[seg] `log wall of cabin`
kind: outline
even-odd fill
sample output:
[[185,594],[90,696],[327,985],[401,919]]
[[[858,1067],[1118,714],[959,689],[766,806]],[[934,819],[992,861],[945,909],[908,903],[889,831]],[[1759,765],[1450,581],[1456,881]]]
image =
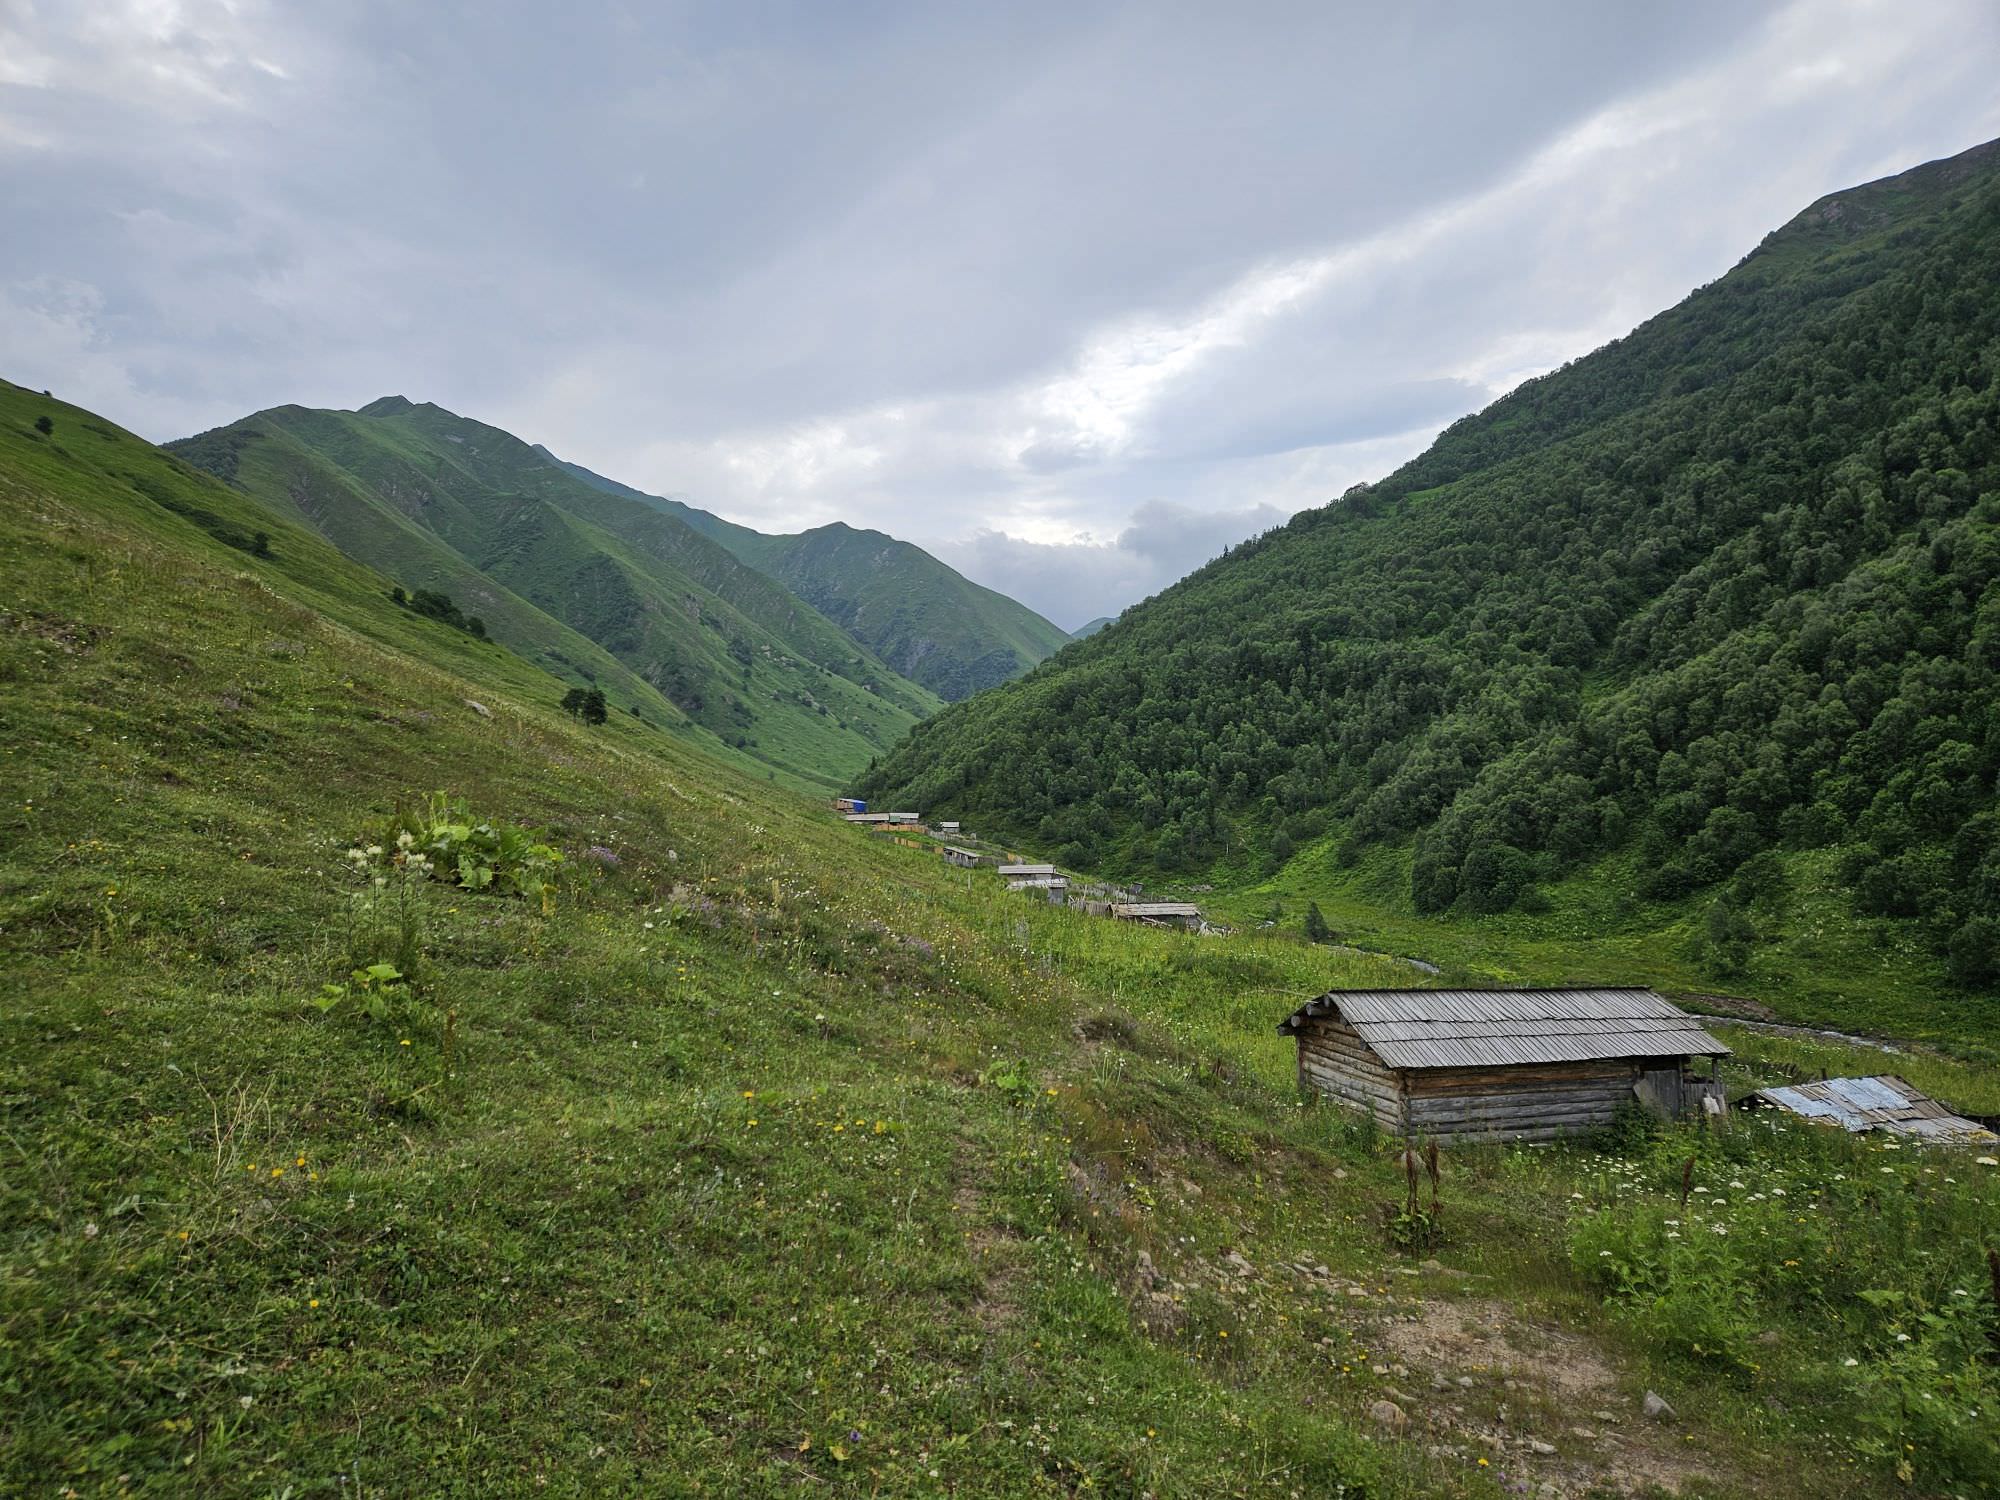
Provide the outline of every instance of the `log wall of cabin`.
[[1403,1092],[1400,1077],[1381,1063],[1350,1026],[1333,1016],[1307,1020],[1297,1033],[1299,1083],[1351,1107],[1371,1113],[1386,1127],[1400,1132],[1402,1126]]
[[[1476,1137],[1509,1140],[1545,1140],[1611,1123],[1621,1105],[1632,1103],[1641,1065],[1630,1058],[1504,1067],[1394,1070],[1383,1064],[1351,1027],[1334,1015],[1308,1019],[1297,1032],[1299,1084],[1374,1116],[1385,1128],[1414,1135]],[[1678,1067],[1680,1059],[1648,1059],[1647,1069]]]
[[1638,1066],[1628,1059],[1487,1068],[1420,1069],[1402,1072],[1410,1132],[1421,1135],[1489,1137],[1508,1140],[1542,1140],[1611,1123],[1621,1105],[1633,1103]]

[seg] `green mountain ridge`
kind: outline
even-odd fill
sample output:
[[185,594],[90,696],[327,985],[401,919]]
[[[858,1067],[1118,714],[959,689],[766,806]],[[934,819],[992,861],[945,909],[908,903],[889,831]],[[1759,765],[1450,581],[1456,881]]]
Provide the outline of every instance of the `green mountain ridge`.
[[669,513],[727,548],[744,563],[781,582],[905,676],[950,701],[959,701],[1020,675],[1061,649],[1073,637],[1017,601],[970,581],[922,549],[881,532],[834,523],[795,534],[768,535],[729,521],[676,499],[644,493],[537,448],[543,457],[590,485]]
[[575,681],[598,681],[618,707],[692,727],[804,786],[835,787],[940,701],[877,659],[794,595],[668,513],[576,480],[512,435],[430,405],[387,396],[351,413],[279,406],[169,448],[412,587],[440,588],[487,622],[493,637]]
[[1019,681],[928,720],[864,782],[868,794],[968,818],[1083,867],[1135,873],[1203,872],[1250,883],[1307,855],[1345,870],[1377,848],[1402,850],[1405,910],[1467,918],[1544,904],[1543,885],[1600,868],[1630,903],[1708,902],[1699,947],[1725,976],[1785,919],[1747,909],[1792,857],[1823,850],[1884,944],[1915,939],[1971,993],[2000,984],[2000,691],[2000,148],[1990,145],[1819,201],[1773,234],[1729,273],[1628,335],[1461,420],[1397,473],[1233,550]]

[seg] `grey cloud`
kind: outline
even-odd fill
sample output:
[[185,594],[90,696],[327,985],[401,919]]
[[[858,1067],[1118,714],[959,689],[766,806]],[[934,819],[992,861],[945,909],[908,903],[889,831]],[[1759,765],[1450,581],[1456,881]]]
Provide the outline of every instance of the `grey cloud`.
[[939,546],[940,555],[963,571],[1020,600],[1071,631],[1101,615],[1116,615],[1130,604],[1156,592],[1237,543],[1283,522],[1290,513],[1267,505],[1219,514],[1161,500],[1141,504],[1111,542],[1032,543],[994,531],[982,531],[966,541]]

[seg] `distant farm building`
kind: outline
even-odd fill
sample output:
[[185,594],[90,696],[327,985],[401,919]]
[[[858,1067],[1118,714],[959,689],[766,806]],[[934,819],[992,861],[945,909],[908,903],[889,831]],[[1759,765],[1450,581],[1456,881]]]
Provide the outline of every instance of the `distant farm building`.
[[1110,914],[1114,919],[1137,922],[1148,925],[1197,929],[1203,924],[1200,909],[1192,903],[1168,902],[1146,903],[1114,904],[1110,905]]
[[1009,881],[1034,879],[1056,876],[1055,866],[1049,864],[1018,863],[1006,863],[998,866],[998,875]]
[[1775,1108],[1816,1122],[1839,1126],[1852,1134],[1879,1130],[1932,1142],[1959,1144],[1993,1142],[1996,1134],[1975,1121],[1958,1116],[1894,1074],[1865,1077],[1825,1079],[1805,1084],[1759,1089],[1739,1101],[1738,1108],[1753,1110]]
[[843,797],[834,799],[833,805],[835,810],[845,813],[865,813],[869,810],[865,800]]
[[1510,1140],[1546,1139],[1611,1123],[1622,1106],[1638,1101],[1666,1114],[1720,1109],[1719,1086],[1690,1077],[1690,1061],[1729,1053],[1691,1017],[1646,988],[1536,990],[1334,990],[1295,1010],[1277,1029],[1297,1038],[1299,1083],[1366,1113],[1397,1135],[1474,1136]]
[[980,857],[976,852],[955,846],[947,846],[942,852],[947,863],[966,868],[976,867],[980,861]]
[[851,824],[866,826],[884,826],[892,821],[891,815],[884,813],[855,812],[844,814],[844,821]]
[[940,832],[954,835],[960,833],[960,823],[955,820],[941,821],[938,826]]
[[1052,903],[1064,901],[1068,888],[1068,878],[1056,872],[1054,865],[1025,863],[1002,864],[997,869],[1011,891],[1031,890],[1044,892]]
[[921,814],[914,812],[892,812],[887,815],[888,821],[897,824],[916,824],[921,822]]

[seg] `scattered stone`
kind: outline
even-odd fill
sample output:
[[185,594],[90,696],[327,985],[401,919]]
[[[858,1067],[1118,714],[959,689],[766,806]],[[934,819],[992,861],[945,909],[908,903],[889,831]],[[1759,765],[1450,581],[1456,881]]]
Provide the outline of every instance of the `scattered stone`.
[[1343,1181],[1347,1179],[1348,1173],[1343,1168],[1336,1168],[1332,1174],[1335,1180]]
[[1367,1413],[1370,1420],[1392,1432],[1401,1433],[1408,1429],[1409,1419],[1405,1411],[1394,1402],[1384,1399],[1371,1403]]
[[1366,1289],[1360,1286],[1351,1284],[1345,1288],[1345,1295],[1351,1298],[1364,1298],[1368,1296]]
[[480,717],[490,719],[492,715],[491,710],[484,704],[476,700],[466,699],[464,703]]
[[1136,1269],[1142,1288],[1153,1289],[1159,1287],[1162,1281],[1148,1252],[1142,1250],[1137,1254]]
[[1432,1388],[1437,1391],[1445,1391],[1449,1389],[1449,1384],[1441,1373],[1433,1372],[1431,1378]]
[[1370,1367],[1373,1375],[1378,1378],[1384,1378],[1388,1376],[1389,1370],[1386,1365],[1376,1364]]
[[1329,1278],[1331,1274],[1329,1268],[1323,1264],[1317,1264],[1312,1269],[1312,1273],[1315,1277],[1323,1279]]
[[1599,1434],[1593,1429],[1579,1425],[1570,1427],[1569,1431],[1571,1435],[1585,1441],[1595,1441]]
[[1600,1423],[1613,1424],[1617,1423],[1619,1419],[1613,1412],[1606,1410],[1597,1410],[1592,1412],[1592,1417]]
[[1476,1383],[1473,1377],[1469,1375],[1462,1375],[1457,1378],[1456,1382],[1459,1387],[1463,1389],[1473,1389]]
[[1674,1408],[1662,1397],[1649,1389],[1645,1394],[1642,1405],[1642,1410],[1645,1416],[1657,1420],[1669,1420],[1675,1416]]
[[1535,1454],[1543,1456],[1553,1456],[1557,1451],[1555,1446],[1543,1440],[1530,1438],[1527,1443],[1528,1450]]
[[1398,1378],[1407,1378],[1410,1372],[1406,1366],[1400,1363],[1395,1363],[1390,1366],[1391,1373]]
[[1239,1277],[1248,1278],[1254,1274],[1254,1268],[1250,1262],[1237,1251],[1231,1250],[1223,1259],[1225,1263],[1235,1270]]
[[1761,1332],[1756,1336],[1755,1343],[1767,1347],[1779,1345],[1783,1342],[1783,1335],[1779,1330],[1770,1329]]

